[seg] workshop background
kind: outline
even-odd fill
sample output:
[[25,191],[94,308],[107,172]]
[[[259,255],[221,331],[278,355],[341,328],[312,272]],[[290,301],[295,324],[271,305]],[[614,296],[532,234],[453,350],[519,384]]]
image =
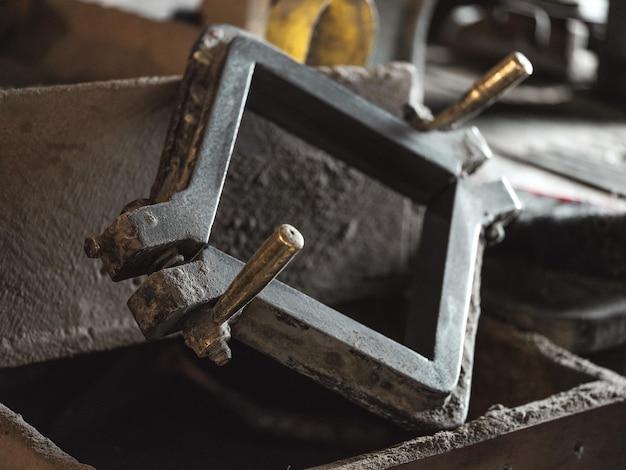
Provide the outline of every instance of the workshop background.
[[[0,9],[0,469],[527,469],[625,469],[626,461],[626,1],[611,0],[3,0]],[[160,203],[176,209],[162,235],[186,234],[155,247],[122,225],[139,213],[152,225],[150,209]],[[233,153],[223,186],[189,210],[181,194],[203,191],[222,175],[207,147]],[[425,366],[446,363],[454,382],[437,390]],[[237,115],[236,91],[252,79]],[[200,226],[211,238],[197,241],[190,234]]]

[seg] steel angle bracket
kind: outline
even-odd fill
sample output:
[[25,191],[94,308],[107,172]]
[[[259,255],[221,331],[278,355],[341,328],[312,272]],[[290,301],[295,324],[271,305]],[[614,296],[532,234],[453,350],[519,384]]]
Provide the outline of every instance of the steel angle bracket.
[[274,279],[232,322],[232,334],[236,338],[377,413],[411,429],[424,421],[418,415],[444,406],[459,381],[467,318],[478,255],[486,231],[493,233],[521,209],[513,190],[503,181],[474,185],[465,176],[483,162],[489,152],[477,131],[458,131],[421,133],[306,66],[302,66],[270,46],[228,26],[209,27],[194,47],[181,89],[179,105],[172,119],[159,169],[149,200],[131,202],[101,235],[86,239],[86,250],[91,257],[99,257],[114,281],[151,273],[127,303],[147,338],[155,338],[180,330],[188,320],[220,296],[244,264],[209,245],[208,240],[244,109],[249,109],[428,208],[416,265],[415,307],[410,314],[406,346],[384,336]]

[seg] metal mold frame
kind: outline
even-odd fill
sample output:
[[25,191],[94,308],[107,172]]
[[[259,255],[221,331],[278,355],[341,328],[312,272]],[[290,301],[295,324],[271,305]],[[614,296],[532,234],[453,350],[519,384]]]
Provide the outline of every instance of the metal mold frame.
[[[413,293],[421,308],[411,310],[406,346],[376,332],[280,282],[273,281],[232,323],[234,337],[369,409],[410,429],[424,424],[420,413],[444,406],[459,381],[467,318],[478,253],[486,227],[500,226],[518,213],[521,204],[505,180],[476,185],[462,177],[483,163],[489,152],[477,131],[417,133],[406,124],[307,67],[298,64],[270,46],[226,25],[209,28],[194,47],[149,203],[141,207],[131,206],[97,239],[104,266],[115,281],[148,273],[162,252],[174,249],[188,261],[184,265],[158,270],[149,276],[129,301],[129,306],[146,337],[157,337],[177,331],[194,310],[215,300],[244,264],[212,247],[206,247],[244,109],[248,108],[428,208],[416,266],[416,287]],[[423,334],[413,325],[424,325]]]

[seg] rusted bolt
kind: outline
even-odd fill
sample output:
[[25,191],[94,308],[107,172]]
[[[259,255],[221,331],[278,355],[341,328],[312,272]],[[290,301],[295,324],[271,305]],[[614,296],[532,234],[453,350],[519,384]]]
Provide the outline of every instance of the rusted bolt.
[[99,241],[99,237],[95,235],[91,235],[85,239],[84,244],[84,250],[89,258],[99,258],[102,253],[102,248]]
[[207,349],[206,354],[207,357],[218,366],[222,366],[228,363],[232,357],[232,353],[226,339],[221,339],[213,344]]

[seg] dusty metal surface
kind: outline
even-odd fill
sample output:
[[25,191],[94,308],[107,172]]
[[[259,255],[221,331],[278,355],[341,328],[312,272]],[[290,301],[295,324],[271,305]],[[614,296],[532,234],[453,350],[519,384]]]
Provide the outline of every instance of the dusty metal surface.
[[[513,409],[495,407],[483,417],[451,432],[438,434],[404,443],[399,446],[344,462],[316,467],[321,470],[340,469],[385,469],[396,468],[406,470],[465,468],[478,470],[486,468],[531,468],[541,470],[565,470],[577,467],[585,468],[622,469],[624,461],[623,440],[626,418],[626,403],[623,387],[615,386],[602,382],[593,382],[551,398]],[[586,406],[582,403],[586,398],[595,402],[593,406]],[[543,412],[539,408],[559,410],[553,413]]]
[[[499,431],[515,430],[571,414],[585,420],[585,412],[611,403],[606,398],[622,396],[614,384],[615,375],[556,347],[540,335],[521,332],[505,323],[483,316],[479,330],[470,403],[470,423],[459,430],[418,438],[411,434],[400,432],[397,428],[238,342],[234,344],[236,360],[223,369],[195,357],[178,338],[24,367],[0,370],[0,396],[3,402],[68,453],[98,468],[132,467],[163,470],[205,467],[207,461],[220,468],[307,468],[369,452],[386,457],[375,462],[399,462],[408,455],[441,455],[448,450],[471,455],[473,443],[490,446],[489,458],[504,465],[509,457],[497,439]],[[567,433],[557,447],[546,449],[569,458],[579,437]],[[580,442],[585,448],[583,463],[602,448],[586,438]],[[600,430],[598,434],[604,446],[622,442]],[[402,317],[387,314],[385,322],[402,322]],[[376,310],[369,302],[362,302],[358,310]],[[46,389],[46,400],[41,400],[41,390]],[[405,447],[394,444],[409,440]],[[206,426],[217,421],[221,426]]]
[[[180,81],[176,79],[142,79],[138,80],[4,91],[0,95],[0,138],[4,146],[0,166],[0,199],[3,209],[0,218],[0,334],[0,365],[7,367],[135,343],[144,339],[124,304],[133,291],[131,282],[113,285],[95,263],[86,263],[80,248],[88,227],[96,228],[115,217],[128,201],[145,196],[151,188]],[[288,219],[302,229],[310,243],[282,279],[328,303],[348,296],[367,296],[402,286],[401,278],[419,236],[420,216],[405,199],[257,116],[245,113],[211,241],[240,259],[247,259],[273,227]],[[329,70],[345,85],[398,116],[411,91],[411,67],[396,64],[371,68],[341,68]],[[272,190],[274,181],[287,188],[285,192]],[[397,244],[385,243],[391,237],[397,237]],[[367,233],[368,237],[357,236],[358,230]]]
[[[513,190],[503,180],[477,185],[462,177],[464,170],[476,168],[487,155],[478,134],[463,132],[460,138],[476,142],[457,153],[459,133],[416,133],[403,123],[260,42],[227,27],[213,27],[205,33],[192,52],[181,95],[150,199],[125,211],[101,234],[87,239],[88,253],[100,259],[114,281],[154,271],[128,302],[143,332],[149,337],[158,337],[184,328],[188,343],[201,344],[202,338],[187,334],[194,329],[184,326],[187,316],[202,317],[243,264],[211,246],[196,254],[207,243],[241,119],[246,106],[267,117],[412,199],[416,203],[428,203],[416,264],[415,281],[411,294],[416,300],[409,312],[405,347],[278,282],[272,282],[240,316],[234,334],[238,338],[368,408],[407,427],[423,427],[423,411],[443,406],[457,385],[460,376],[467,319],[479,248],[485,238],[501,237],[502,227],[521,209]],[[159,271],[153,263],[174,247],[189,263]],[[346,143],[344,135],[358,135],[357,139]]]
[[[587,204],[559,202],[525,194],[521,194],[527,210],[507,231],[507,239],[491,252],[484,265],[484,276],[483,306],[485,311],[531,330],[540,332],[561,346],[578,353],[587,353],[613,348],[626,342],[626,252],[623,241],[626,234],[626,216],[623,210],[608,210]],[[525,283],[519,283],[520,278],[526,279]]]
[[583,102],[578,105],[583,113],[593,114],[589,118],[569,115],[564,112],[560,115],[552,113],[531,113],[503,114],[495,116],[482,116],[474,123],[479,126],[495,153],[507,158],[535,166],[623,198],[626,194],[626,164],[623,156],[626,152],[626,145],[623,136],[626,131],[626,115],[619,109],[613,108],[595,109],[593,104]]
[[92,466],[83,464],[61,450],[51,441],[42,435],[34,428],[24,421],[20,415],[13,412],[4,405],[0,404],[0,468],[8,470],[13,469],[69,470],[93,470]]
[[[521,331],[509,325],[485,317],[481,323],[477,354],[478,380],[472,387],[488,396],[473,395],[474,419],[457,429],[409,440],[389,448],[314,468],[329,469],[446,468],[446,462],[478,470],[490,464],[494,468],[504,468],[516,461],[518,468],[571,468],[572,463],[593,469],[604,460],[608,468],[620,468],[625,456],[623,445],[623,428],[626,409],[626,379],[580,358],[556,346],[540,335]],[[548,441],[556,428],[561,439],[555,439],[545,455],[536,453],[544,446],[532,438],[534,432]],[[606,421],[610,415],[613,433],[604,433]],[[488,399],[489,394],[499,397],[501,405]],[[536,378],[529,382],[528,376],[537,373]],[[585,448],[583,454],[574,451],[581,447]],[[528,453],[519,450],[528,448]]]
[[[97,238],[104,267],[115,281],[151,272],[152,261],[165,250],[174,247],[188,260],[207,242],[244,110],[248,108],[321,149],[325,150],[419,204],[427,203],[466,171],[474,169],[489,156],[481,137],[475,130],[419,134],[381,109],[359,98],[311,69],[301,66],[259,41],[226,27],[215,27],[204,34],[192,54],[182,86],[179,105],[173,117],[158,171],[149,199],[151,205],[124,212]],[[381,152],[387,155],[385,164],[381,164]]]

